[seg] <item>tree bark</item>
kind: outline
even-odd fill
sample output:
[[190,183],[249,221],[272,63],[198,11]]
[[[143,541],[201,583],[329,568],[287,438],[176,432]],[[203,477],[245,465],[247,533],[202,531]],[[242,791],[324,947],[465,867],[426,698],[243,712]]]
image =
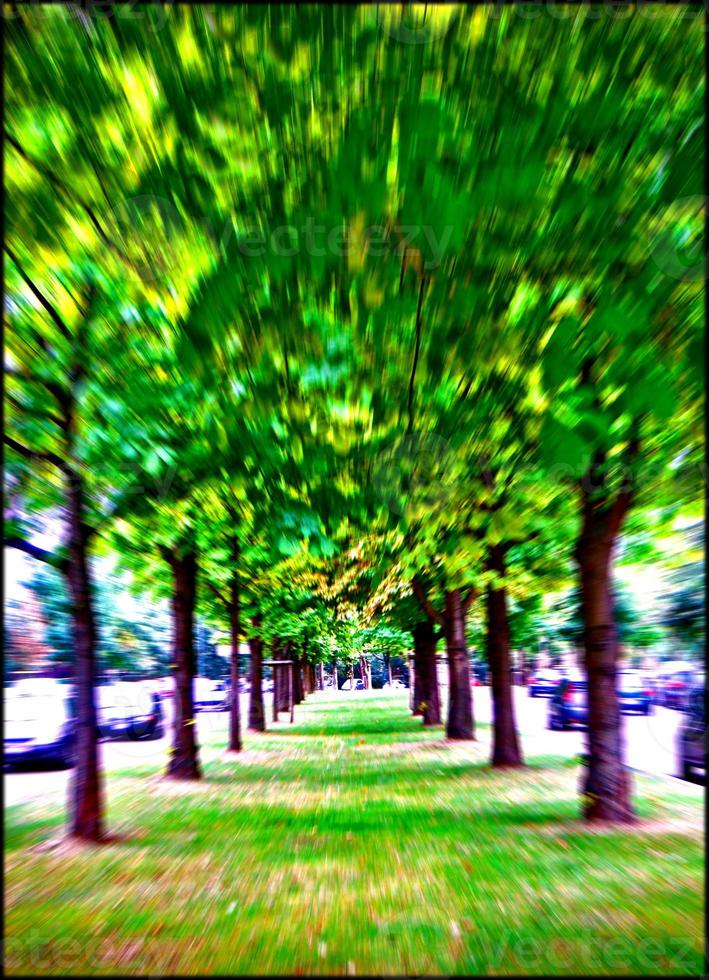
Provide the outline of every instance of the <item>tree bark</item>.
[[416,716],[423,716],[426,703],[427,693],[425,683],[427,676],[425,666],[425,651],[426,645],[433,636],[434,631],[433,626],[429,620],[421,620],[413,627],[414,667],[414,675],[412,713]]
[[295,651],[292,656],[293,666],[293,688],[294,704],[298,705],[304,701],[304,695],[303,676],[301,658]]
[[[279,682],[279,689],[280,693],[279,704],[279,711],[285,711],[289,710],[288,680],[287,671],[290,669],[285,664],[279,666],[278,670],[280,675]],[[280,659],[288,660],[289,658],[292,645],[288,640],[283,647],[280,654]]]
[[441,724],[440,701],[436,659],[436,646],[437,642],[433,625],[429,620],[418,624],[422,634],[419,640],[421,646],[420,663],[421,688],[423,711],[422,709],[424,727]]
[[231,686],[230,699],[229,736],[228,750],[240,752],[242,748],[240,711],[240,701],[239,682],[240,678],[239,663],[240,635],[241,631],[240,616],[239,568],[240,552],[238,538],[234,535],[231,543],[232,559],[232,569],[230,603],[231,662],[230,667],[230,682]]
[[280,667],[274,664],[272,667],[272,679],[273,683],[272,696],[272,719],[274,722],[278,721],[278,715],[282,700],[281,685],[282,687],[282,677]]
[[[488,583],[486,598],[487,610],[487,654],[490,671],[493,708],[493,740],[491,764],[497,767],[512,767],[524,765],[515,720],[512,680],[512,668],[510,656],[506,590],[504,586],[494,587]],[[495,545],[490,548],[487,568],[500,576],[505,576],[505,549],[503,545]]]
[[103,784],[99,761],[97,712],[95,697],[96,671],[96,632],[93,607],[93,591],[87,552],[88,533],[84,520],[83,489],[79,475],[72,473],[69,478],[68,498],[69,530],[69,559],[66,573],[72,606],[73,638],[75,661],[76,714],[76,735],[75,764],[70,781],[70,836],[89,841],[100,841],[103,837]]
[[[253,731],[266,731],[263,700],[262,677],[262,661],[263,641],[257,634],[249,639],[251,658],[249,707],[249,728]],[[261,627],[261,616],[256,614],[253,618],[253,625],[256,631]]]
[[620,713],[617,696],[616,677],[619,650],[614,619],[610,577],[614,540],[605,521],[592,513],[588,508],[577,547],[577,557],[580,570],[581,598],[584,632],[584,657],[588,684],[587,767],[582,789],[584,800],[584,815],[586,819],[626,823],[634,821],[629,772],[625,765]]
[[337,661],[336,659],[332,661],[333,681],[333,686],[335,690],[339,689],[338,677],[337,666]]
[[[273,664],[271,668],[272,676],[272,718],[274,722],[278,720],[279,712],[286,710],[288,694],[287,689],[287,683],[282,666]],[[274,637],[271,644],[271,660],[287,659],[287,650],[282,650],[279,637]]]
[[391,688],[393,680],[392,679],[391,656],[388,652],[384,656],[386,671],[387,678],[387,682]]
[[317,677],[317,687],[320,692],[325,689],[324,665],[321,660],[318,664]]
[[199,779],[201,775],[199,767],[193,692],[196,663],[194,639],[194,614],[196,593],[197,559],[194,550],[182,551],[173,548],[169,560],[173,576],[172,610],[173,614],[173,657],[175,677],[175,709],[173,733],[173,743],[166,773],[171,778],[190,780]]
[[475,740],[469,659],[465,635],[465,612],[459,588],[445,592],[444,626],[449,667],[449,704],[446,734],[449,739],[464,740]]

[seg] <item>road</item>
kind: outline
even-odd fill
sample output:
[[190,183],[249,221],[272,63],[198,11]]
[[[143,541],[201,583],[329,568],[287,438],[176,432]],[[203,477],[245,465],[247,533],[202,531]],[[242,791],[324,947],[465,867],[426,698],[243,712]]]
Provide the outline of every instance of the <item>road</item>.
[[[656,706],[651,716],[623,716],[627,762],[636,771],[673,778],[677,771],[676,746],[677,733],[683,717],[680,712]],[[546,729],[548,702],[546,698],[529,698],[525,688],[514,688],[517,721],[525,756],[558,755],[573,757],[584,751],[585,733],[577,731],[553,732]],[[116,772],[139,765],[158,773],[164,767],[170,740],[168,713],[165,738],[150,742],[103,742],[100,746],[104,770]],[[36,771],[4,773],[5,806],[9,806],[37,797],[54,797],[62,802],[66,797],[69,771]],[[209,712],[198,713],[198,739],[201,746],[215,741],[215,736],[222,734],[226,743],[227,712]],[[490,723],[492,711],[489,687],[475,687],[474,692],[474,708],[476,720]],[[341,699],[368,697],[370,692],[338,692]],[[480,742],[490,742],[490,729],[481,727],[479,731]],[[242,720],[248,717],[248,695],[242,695]],[[268,726],[271,718],[271,700],[268,694],[264,698]],[[402,708],[406,703],[408,692],[401,692]],[[704,788],[696,786],[696,792],[701,795]],[[220,750],[203,750],[218,755]],[[287,714],[281,714],[282,721],[287,720]],[[692,787],[691,783],[683,783],[683,787]]]
[[[622,715],[627,764],[635,770],[661,776],[677,776],[677,736],[684,714],[675,710],[654,706],[650,716]],[[548,705],[548,698],[530,698],[524,687],[516,687],[514,691],[517,722],[525,755],[560,755],[571,757],[584,752],[586,733],[581,731],[552,732],[546,728]],[[489,687],[473,689],[476,718],[482,721],[492,722],[492,709]]]

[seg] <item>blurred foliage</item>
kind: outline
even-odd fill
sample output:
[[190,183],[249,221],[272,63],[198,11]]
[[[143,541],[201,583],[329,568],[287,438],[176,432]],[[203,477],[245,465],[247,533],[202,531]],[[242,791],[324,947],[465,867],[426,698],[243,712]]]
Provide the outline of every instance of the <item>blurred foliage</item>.
[[705,634],[705,571],[703,562],[695,562],[680,567],[672,572],[669,577],[669,588],[664,596],[665,604],[662,621],[679,652],[701,659],[704,655]]
[[171,587],[161,548],[197,549],[200,557],[200,611],[211,625],[224,629],[226,615],[205,583],[226,589],[233,575],[228,542],[237,535],[244,633],[261,612],[263,634],[305,645],[313,659],[356,659],[375,615],[402,631],[419,615],[408,584],[419,573],[437,602],[445,589],[495,582],[485,563],[490,545],[509,544],[507,575],[514,644],[529,645],[538,626],[538,598],[573,582],[573,543],[578,533],[578,481],[593,459],[601,460],[599,494],[610,501],[630,473],[635,493],[629,549],[646,561],[653,555],[652,533],[666,533],[679,514],[696,512],[702,498],[703,284],[693,252],[703,228],[703,23],[701,9],[664,7],[617,18],[580,7],[574,18],[522,18],[515,9],[468,5],[431,9],[437,29],[426,44],[401,43],[394,6],[141,6],[139,16],[94,17],[79,7],[16,7],[6,24],[6,405],[8,426],[6,537],[29,539],[46,514],[66,502],[63,464],[81,477],[96,554],[117,553],[137,592],[166,597]]
[[[160,606],[143,604],[137,616],[135,609],[127,610],[119,604],[121,585],[105,574],[97,576],[96,602],[99,633],[97,650],[99,670],[139,671],[146,674],[159,675],[169,673],[171,628],[169,618]],[[22,585],[37,599],[42,635],[42,658],[51,663],[70,665],[73,661],[73,648],[70,617],[70,603],[63,577],[55,569],[40,563],[32,565],[32,575]],[[24,624],[19,620],[14,628],[21,630]]]

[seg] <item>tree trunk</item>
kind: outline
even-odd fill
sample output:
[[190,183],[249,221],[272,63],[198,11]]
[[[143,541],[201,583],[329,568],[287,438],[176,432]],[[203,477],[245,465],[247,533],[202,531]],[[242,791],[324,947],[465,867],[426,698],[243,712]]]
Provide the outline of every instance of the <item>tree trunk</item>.
[[433,635],[433,629],[429,621],[421,621],[415,625],[413,632],[413,641],[414,645],[413,658],[413,691],[411,709],[414,716],[423,715],[426,701],[424,655],[425,638],[429,632]]
[[280,666],[274,664],[272,667],[272,679],[273,683],[272,694],[272,719],[274,722],[278,721],[278,714],[281,707],[282,697],[281,689],[282,685],[282,678]]
[[337,668],[337,661],[333,659],[332,663],[333,681],[333,686],[335,690],[339,689],[338,675]]
[[[273,664],[271,668],[272,674],[272,717],[274,722],[278,720],[279,712],[287,710],[288,691],[287,690],[287,682],[284,669],[282,665]],[[288,652],[287,647],[281,650],[281,642],[278,637],[274,637],[271,646],[271,660],[283,659],[287,659]]]
[[[249,639],[251,659],[249,710],[249,729],[260,732],[266,730],[264,712],[262,682],[262,661],[263,641],[257,634]],[[257,631],[261,625],[261,615],[253,617],[253,626]]]
[[459,588],[445,593],[445,610],[444,614],[445,634],[449,668],[449,704],[446,734],[449,739],[468,740],[475,740],[470,670],[465,634],[465,614]]
[[240,556],[238,538],[234,535],[232,542],[232,567],[230,607],[231,656],[230,675],[231,692],[230,697],[229,737],[228,750],[239,752],[242,748],[240,712],[239,672],[240,616],[240,599],[238,569]]
[[[487,654],[490,671],[493,708],[493,742],[491,762],[493,766],[510,767],[523,765],[515,719],[512,679],[512,667],[510,657],[506,590],[504,586],[494,587],[488,583],[486,598],[487,602]],[[500,576],[505,575],[505,549],[501,544],[490,547],[488,568]]]
[[610,575],[614,540],[604,534],[605,527],[587,514],[577,548],[581,585],[581,599],[584,630],[584,656],[588,685],[587,768],[582,790],[584,798],[584,815],[586,819],[628,823],[634,819],[631,797],[630,775],[624,763],[624,750],[616,684],[618,645],[613,610]]
[[170,563],[173,575],[173,590],[172,605],[174,638],[173,657],[175,680],[173,743],[166,775],[173,778],[191,780],[200,778],[193,693],[196,662],[194,639],[194,614],[196,591],[197,561],[195,552],[190,550],[183,554],[176,548],[170,555]]
[[436,660],[436,640],[434,627],[430,620],[420,622],[417,627],[419,632],[418,643],[420,650],[419,658],[420,664],[419,668],[422,711],[424,727],[441,724],[440,699]]
[[[284,664],[279,666],[278,670],[280,675],[279,682],[279,689],[280,693],[279,704],[279,711],[286,711],[290,709],[288,689],[288,673],[289,668]],[[280,654],[280,658],[285,660],[289,659],[292,644],[289,640],[284,646]]]
[[413,629],[413,649],[414,672],[413,695],[411,709],[415,716],[423,715],[426,703],[426,693],[425,684],[426,674],[424,661],[425,657],[425,647],[428,636],[432,638],[434,630],[432,624],[427,620],[417,622]]
[[391,655],[387,652],[384,656],[386,671],[387,682],[391,688],[393,681],[392,677],[391,660]]
[[317,675],[317,687],[320,692],[325,689],[324,665],[321,660],[318,664]]
[[313,664],[308,661],[306,661],[304,665],[305,681],[305,689],[307,694],[310,694],[314,692],[316,687],[315,676],[315,672]]
[[98,729],[95,695],[96,673],[96,633],[93,608],[93,591],[87,553],[88,532],[84,522],[83,490],[79,475],[72,474],[69,481],[69,557],[67,569],[67,578],[72,607],[73,642],[75,663],[74,674],[76,693],[76,737],[75,764],[70,781],[70,836],[89,841],[100,841],[103,836],[103,783],[99,762]]
[[294,704],[298,705],[304,701],[304,693],[302,667],[301,659],[297,653],[294,653],[291,658],[293,662],[293,688]]
[[359,662],[360,674],[364,689],[368,689],[368,679],[366,659],[364,656],[360,656]]

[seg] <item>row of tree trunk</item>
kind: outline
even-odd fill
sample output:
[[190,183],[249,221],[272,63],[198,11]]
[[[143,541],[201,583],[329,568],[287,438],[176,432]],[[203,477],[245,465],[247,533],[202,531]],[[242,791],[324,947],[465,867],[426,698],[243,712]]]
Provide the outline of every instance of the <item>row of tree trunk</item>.
[[[292,684],[292,700],[294,705],[302,703],[306,695],[312,693],[317,689],[324,690],[324,673],[322,664],[318,664],[318,670],[305,658],[304,654],[293,650],[292,644],[288,641],[281,649],[280,640],[275,638],[272,645],[273,659],[290,660],[292,665],[290,680],[285,666],[273,665],[273,694],[274,702],[273,719],[277,719],[278,713],[289,709],[289,684]],[[258,732],[266,730],[265,717],[263,702],[263,642],[257,635],[261,625],[261,616],[256,616],[253,620],[254,634],[249,640],[251,666],[248,726],[250,730]]]
[[[618,644],[613,612],[611,577],[612,552],[622,517],[623,498],[619,496],[614,507],[597,513],[590,498],[584,509],[584,521],[576,552],[580,573],[584,630],[584,653],[588,684],[587,765],[581,787],[586,819],[628,823],[633,820],[629,774],[625,764],[616,683]],[[442,611],[436,610],[416,582],[413,588],[427,616],[412,628],[414,657],[413,713],[422,716],[424,725],[441,724],[440,699],[436,668],[436,643],[441,636],[445,639],[449,670],[449,706],[445,733],[449,739],[475,739],[470,667],[465,637],[466,610],[475,593],[463,598],[459,589],[447,591]],[[508,543],[489,548],[488,569],[496,574],[486,591],[486,649],[490,673],[493,713],[492,766],[516,767],[524,764],[515,718],[507,600],[504,580]]]
[[[588,680],[588,758],[583,790],[585,815],[589,818],[625,822],[633,819],[628,772],[624,764],[616,680],[618,652],[610,579],[613,548],[627,504],[620,495],[612,508],[599,509],[590,494],[584,508],[582,530],[576,552],[581,584],[585,658]],[[72,602],[77,702],[77,735],[75,764],[70,791],[70,834],[82,839],[99,840],[103,837],[103,796],[97,736],[96,681],[96,632],[88,554],[89,529],[85,523],[81,478],[68,473],[69,548],[64,570]],[[445,638],[449,667],[449,707],[445,730],[449,739],[475,739],[470,669],[465,636],[466,611],[475,594],[453,589],[445,593],[443,608],[437,611],[418,590],[426,616],[414,629],[414,710],[428,726],[440,723],[440,701],[435,670],[435,646],[440,634]],[[174,737],[166,774],[177,779],[200,779],[192,683],[196,666],[194,635],[196,587],[198,567],[196,549],[185,546],[162,550],[174,578],[172,603],[175,689]],[[493,708],[493,766],[517,766],[523,763],[514,714],[505,586],[497,584],[487,586],[487,650],[491,677]],[[239,640],[241,633],[238,579],[235,571],[227,598],[231,635],[231,702],[228,749],[241,750],[239,703]],[[262,689],[262,643],[257,634],[262,621],[256,616],[251,640],[251,690],[248,725],[254,731],[265,729]],[[300,654],[293,652],[293,702],[297,704],[325,680]],[[490,549],[489,568],[502,578],[505,571],[505,544]],[[372,682],[364,657],[359,669],[366,687]],[[238,568],[238,543],[235,537],[232,545],[234,568]]]

